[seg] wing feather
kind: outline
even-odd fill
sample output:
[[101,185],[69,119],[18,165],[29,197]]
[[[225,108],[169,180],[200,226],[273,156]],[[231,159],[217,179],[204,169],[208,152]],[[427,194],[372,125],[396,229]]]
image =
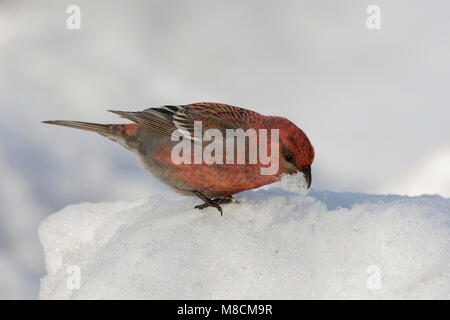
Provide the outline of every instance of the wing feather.
[[257,113],[250,110],[225,104],[201,102],[188,105],[168,105],[156,108],[149,108],[143,111],[135,112],[108,110],[125,118],[163,134],[171,135],[173,131],[178,129],[187,137],[194,139],[194,121],[201,121],[203,132],[211,128],[221,129],[224,133],[225,129],[234,129],[241,128],[245,131],[248,127],[248,117],[257,114]]

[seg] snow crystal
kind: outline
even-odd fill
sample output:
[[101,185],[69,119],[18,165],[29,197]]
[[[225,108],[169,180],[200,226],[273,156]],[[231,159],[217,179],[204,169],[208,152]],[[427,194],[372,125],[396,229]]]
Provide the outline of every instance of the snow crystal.
[[306,179],[303,173],[299,172],[298,173],[290,175],[291,174],[284,174],[280,182],[280,187],[284,190],[295,193],[303,195],[306,195],[308,191]]
[[[40,298],[45,299],[121,299],[125,298],[148,299],[363,299],[396,298],[415,299],[450,299],[450,200],[437,197],[399,197],[312,192],[307,196],[287,192],[280,189],[270,189],[245,192],[237,196],[240,203],[225,205],[223,218],[213,207],[200,211],[192,208],[201,202],[195,198],[154,195],[141,201],[129,202],[72,205],[48,217],[40,226],[39,233],[45,254],[47,274],[41,281]],[[79,288],[73,285],[74,277],[79,277]]]

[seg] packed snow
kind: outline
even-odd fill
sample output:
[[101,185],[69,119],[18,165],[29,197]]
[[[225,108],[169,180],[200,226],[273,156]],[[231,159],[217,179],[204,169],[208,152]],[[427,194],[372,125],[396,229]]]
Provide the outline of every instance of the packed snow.
[[50,216],[40,225],[39,234],[45,253],[47,274],[41,281],[40,298],[45,299],[348,299],[394,299],[450,299],[450,200],[435,196],[407,197],[313,191],[305,196],[276,187],[237,194],[238,203],[225,205],[223,218],[214,207],[200,211],[192,208],[201,201],[194,198],[155,194],[139,201],[71,205]]
[[287,174],[283,175],[281,182],[280,180],[280,185],[283,190],[286,190],[295,193],[306,195],[308,191],[307,183],[305,177],[303,173],[299,172],[300,173],[289,175],[291,174]]

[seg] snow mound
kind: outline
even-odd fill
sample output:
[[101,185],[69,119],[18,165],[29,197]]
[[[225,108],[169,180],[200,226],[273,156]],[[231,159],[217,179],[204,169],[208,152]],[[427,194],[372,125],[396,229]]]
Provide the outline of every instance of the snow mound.
[[45,253],[47,274],[41,281],[40,298],[45,299],[311,299],[377,299],[381,298],[424,299],[450,299],[450,200],[436,196],[408,197],[334,193],[323,191],[304,196],[277,189],[263,190],[244,192],[237,196],[240,203],[225,205],[223,218],[215,209],[195,210],[193,205],[201,203],[196,198],[155,195],[141,201],[72,205],[49,217],[40,225],[39,234]]

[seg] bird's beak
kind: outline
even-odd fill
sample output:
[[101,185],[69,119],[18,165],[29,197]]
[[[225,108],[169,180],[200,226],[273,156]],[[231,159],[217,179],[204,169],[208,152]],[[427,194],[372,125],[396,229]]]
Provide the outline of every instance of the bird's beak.
[[312,181],[311,168],[311,166],[304,166],[306,167],[302,167],[300,170],[304,175],[307,183],[307,187],[309,190]]

